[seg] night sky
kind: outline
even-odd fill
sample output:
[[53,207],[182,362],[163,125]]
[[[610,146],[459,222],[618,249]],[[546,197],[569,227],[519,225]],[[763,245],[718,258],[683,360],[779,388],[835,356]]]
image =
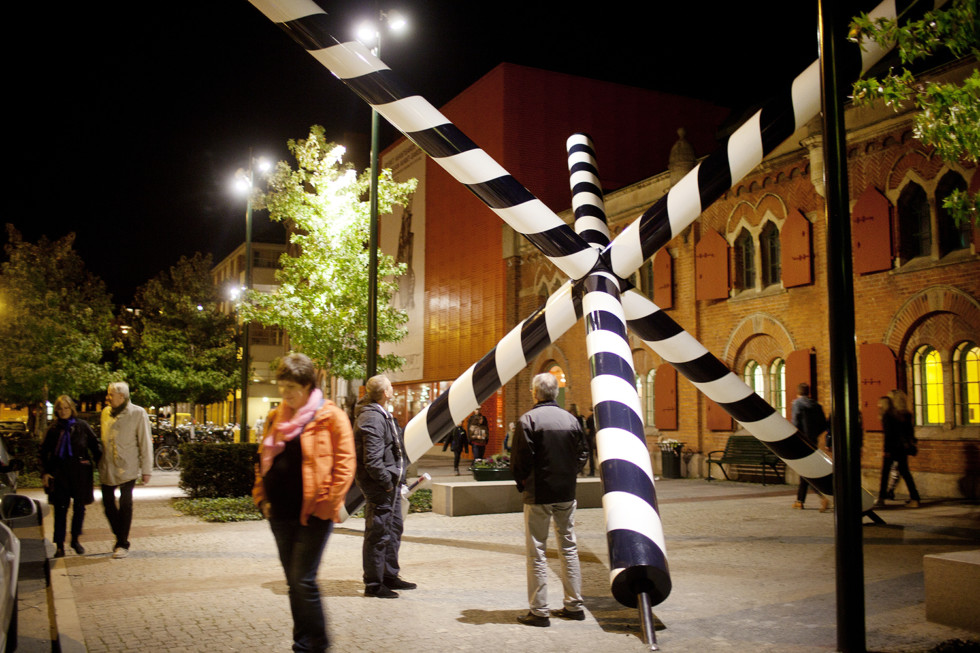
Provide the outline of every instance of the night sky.
[[[304,137],[311,124],[323,124],[329,136],[341,143],[346,133],[360,133],[366,144],[370,121],[370,108],[245,0],[200,0],[195,2],[14,4],[4,43],[8,114],[8,199],[6,219],[31,240],[77,233],[76,247],[90,269],[106,281],[117,303],[129,302],[135,288],[182,256],[205,251],[220,260],[244,239],[244,201],[229,190],[234,171],[247,165],[249,149],[274,159],[287,159],[286,139]],[[406,87],[439,107],[503,61],[703,98],[738,111],[766,100],[775,85],[791,79],[818,56],[816,1],[762,0],[750,3],[609,3],[589,5],[607,12],[573,10],[570,5],[529,1],[477,3],[460,0],[393,0],[380,7],[400,11],[413,22],[411,32],[384,40],[382,57]],[[375,2],[318,2],[336,21],[335,36],[347,40],[359,16],[377,15]],[[387,127],[382,146],[394,141],[395,133]],[[856,2],[852,5],[869,10],[875,2]]]

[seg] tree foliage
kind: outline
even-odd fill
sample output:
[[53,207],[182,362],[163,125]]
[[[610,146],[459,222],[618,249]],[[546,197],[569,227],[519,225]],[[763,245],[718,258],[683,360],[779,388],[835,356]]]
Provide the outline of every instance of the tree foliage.
[[102,356],[111,343],[112,304],[103,282],[85,269],[84,263],[73,247],[75,233],[51,242],[44,236],[35,244],[26,242],[15,228],[7,224],[8,242],[5,248],[7,258],[0,267],[0,400],[17,405],[31,405],[65,393],[74,397],[103,389],[111,376]]
[[128,355],[124,355],[122,366],[133,388],[134,395],[147,405],[165,405],[183,402],[208,404],[225,400],[229,392],[238,386],[240,379],[234,318],[219,311],[220,296],[210,272],[212,265],[211,257],[195,253],[192,258],[181,257],[177,264],[159,274],[137,290],[135,302],[137,310]]
[[[942,8],[925,13],[921,20],[905,22],[882,18],[873,20],[863,13],[852,22],[849,37],[852,41],[868,38],[883,46],[896,44],[901,64],[901,69],[891,68],[886,76],[864,78],[854,84],[853,97],[858,104],[868,104],[880,99],[896,110],[909,105],[918,110],[914,118],[914,135],[922,143],[935,148],[938,155],[948,163],[977,162],[980,157],[980,70],[975,68],[962,84],[918,80],[909,67],[918,62],[945,51],[958,58],[968,57],[980,61],[980,23],[976,0],[952,0]],[[972,220],[980,226],[980,197],[956,190],[943,202],[959,224],[962,220]]]
[[[296,169],[280,161],[268,180],[268,191],[257,195],[257,206],[268,209],[272,220],[286,223],[290,232],[290,252],[281,256],[277,279],[280,285],[275,293],[250,292],[239,307],[244,318],[286,329],[294,345],[332,375],[349,379],[363,378],[366,371],[366,352],[369,256],[368,248],[370,172],[357,175],[350,164],[343,164],[344,148],[325,141],[323,127],[313,125],[307,138],[288,141],[288,148],[297,161]],[[396,264],[391,257],[378,252],[377,335],[378,342],[398,342],[404,335],[405,313],[391,306],[390,300],[398,285],[393,277],[404,272],[404,265]],[[379,213],[389,213],[396,204],[406,205],[416,186],[416,180],[400,183],[393,180],[390,169],[379,172],[378,195]],[[397,370],[404,362],[396,354],[378,357],[378,370]]]

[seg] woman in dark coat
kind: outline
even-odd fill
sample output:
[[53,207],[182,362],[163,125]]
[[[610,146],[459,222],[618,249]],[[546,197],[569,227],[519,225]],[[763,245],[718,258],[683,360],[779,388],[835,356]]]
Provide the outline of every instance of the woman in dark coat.
[[882,506],[886,497],[888,479],[893,463],[897,464],[898,471],[907,486],[910,496],[907,506],[911,508],[919,508],[920,498],[908,465],[908,457],[915,442],[913,418],[910,412],[896,407],[891,396],[882,396],[878,402],[884,438],[884,455],[879,495],[875,505]]
[[460,475],[459,466],[461,455],[463,451],[469,452],[469,442],[465,431],[461,424],[453,429],[444,442],[443,451],[447,451],[445,450],[450,447],[454,455],[454,465],[455,475]]
[[43,469],[42,479],[51,505],[54,509],[54,527],[53,540],[56,546],[55,557],[63,557],[65,553],[64,544],[66,533],[67,515],[70,504],[74,502],[71,530],[71,547],[79,555],[84,554],[84,549],[79,541],[85,516],[85,506],[93,502],[93,472],[102,456],[101,442],[87,422],[78,418],[74,403],[70,397],[62,395],[54,402],[54,410],[58,419],[48,430],[43,441],[40,453]]

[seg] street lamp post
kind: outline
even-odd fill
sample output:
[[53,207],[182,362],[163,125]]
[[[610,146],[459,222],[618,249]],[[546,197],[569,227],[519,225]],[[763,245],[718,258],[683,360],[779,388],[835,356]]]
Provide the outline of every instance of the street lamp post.
[[[371,115],[371,125],[369,227],[369,279],[367,315],[367,336],[366,377],[369,378],[377,374],[377,305],[378,283],[378,185],[380,116],[376,110],[372,108]],[[406,20],[393,12],[379,11],[378,24],[362,26],[359,30],[359,37],[363,42],[373,40],[374,44],[372,51],[374,55],[380,58],[381,50],[381,23],[386,21],[391,30],[397,32],[407,28]]]

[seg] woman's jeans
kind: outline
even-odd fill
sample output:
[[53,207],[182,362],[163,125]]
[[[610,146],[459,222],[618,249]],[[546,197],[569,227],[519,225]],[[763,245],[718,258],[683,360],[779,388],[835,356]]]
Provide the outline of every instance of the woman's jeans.
[[54,519],[54,530],[52,538],[53,542],[57,545],[63,545],[66,539],[67,523],[67,515],[70,503],[74,503],[74,507],[71,528],[71,534],[73,542],[81,535],[86,509],[85,503],[76,499],[66,499],[63,505],[53,505]]
[[298,520],[269,520],[285,573],[293,622],[293,652],[322,652],[328,648],[326,625],[316,578],[323,551],[333,528],[333,522],[310,516],[307,526],[302,526]]

